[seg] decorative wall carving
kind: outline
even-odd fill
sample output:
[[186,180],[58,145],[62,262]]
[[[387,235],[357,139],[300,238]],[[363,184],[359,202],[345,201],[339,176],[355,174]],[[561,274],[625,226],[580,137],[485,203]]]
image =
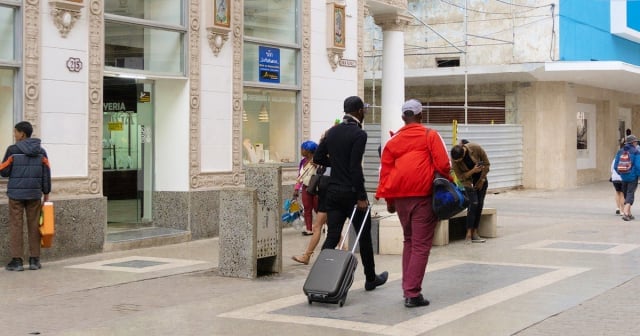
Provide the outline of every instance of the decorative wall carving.
[[51,8],[50,12],[53,18],[55,26],[57,27],[62,37],[66,37],[69,32],[73,27],[76,21],[80,18],[81,14],[80,12],[84,5],[82,0],[67,1],[59,0],[50,0],[49,4]]
[[[301,100],[302,106],[302,135],[303,139],[310,139],[310,117],[311,74],[311,49],[310,45],[311,33],[311,0],[303,0],[301,3],[302,20],[301,18],[302,30],[301,50],[302,64],[302,74],[301,78],[302,84]],[[290,180],[285,180],[290,177],[283,173],[283,181],[292,181]],[[296,175],[292,178],[295,179]]]
[[333,0],[331,0],[326,2],[326,23],[327,45],[327,55],[329,63],[333,71],[336,70],[343,55],[346,46],[345,29],[346,20],[345,5],[337,3]]
[[40,0],[27,0],[24,5],[24,87],[24,119],[32,123],[37,134],[40,130],[40,57],[41,53],[40,32],[41,28],[40,21]]
[[[243,1],[239,0],[234,0],[232,8],[232,44],[233,48],[232,67],[232,147],[232,170],[234,174],[240,175],[242,171],[242,143],[241,134],[242,118],[243,102],[242,98],[243,86],[242,76],[243,70],[243,28],[244,22]],[[244,176],[242,176],[242,183],[244,183]]]
[[207,38],[209,45],[213,52],[216,57],[227,40],[228,40],[229,36],[230,29],[225,28],[213,27],[207,27]]
[[231,30],[231,24],[233,20],[233,16],[231,10],[236,8],[237,3],[230,3],[226,0],[206,0],[204,6],[206,30],[208,43],[215,56],[217,56],[224,45],[229,38],[229,34]]
[[401,14],[393,13],[391,14],[384,14],[374,15],[375,24],[381,27],[383,31],[404,31],[408,25],[411,21],[412,23],[413,17],[407,15]]
[[88,171],[88,180],[81,182],[85,186],[81,188],[91,194],[102,194],[102,140],[103,112],[102,103],[103,99],[104,37],[103,0],[90,0],[88,9],[89,31],[89,58],[88,62],[89,74],[88,82],[89,90],[88,94],[89,102],[89,114],[88,118],[89,126]]
[[188,45],[189,63],[190,101],[190,150],[189,154],[190,168],[190,181],[192,189],[200,187],[201,182],[199,178],[201,162],[200,157],[201,116],[200,109],[200,101],[201,79],[200,73],[201,69],[200,40],[200,1],[196,0],[190,0],[189,7],[189,30],[188,35],[189,41]]
[[360,97],[364,97],[364,68],[365,70],[364,61],[364,28],[365,18],[368,14],[368,7],[366,6],[365,1],[358,1],[357,18],[357,28],[358,32],[357,47],[357,58],[358,94]]

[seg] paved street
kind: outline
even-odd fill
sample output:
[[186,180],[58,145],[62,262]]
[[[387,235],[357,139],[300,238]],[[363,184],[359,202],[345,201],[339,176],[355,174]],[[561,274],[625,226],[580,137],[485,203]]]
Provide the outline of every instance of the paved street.
[[211,239],[167,246],[101,254],[55,261],[44,260],[40,271],[0,272],[0,335],[352,335],[516,335],[520,336],[555,335],[635,335],[640,307],[640,220],[626,222],[614,214],[613,189],[608,181],[563,191],[509,191],[488,195],[485,206],[498,209],[498,238],[489,239],[483,244],[465,244],[459,240],[432,250],[423,288],[424,295],[432,302],[430,306],[410,309],[404,307],[401,288],[401,258],[397,255],[376,255],[376,269],[390,271],[389,283],[371,292],[364,291],[361,264],[344,307],[318,303],[308,304],[301,290],[310,266],[295,264],[290,257],[303,251],[308,239],[292,229],[285,229],[283,236],[283,273],[251,280],[220,277],[218,273],[218,240]]

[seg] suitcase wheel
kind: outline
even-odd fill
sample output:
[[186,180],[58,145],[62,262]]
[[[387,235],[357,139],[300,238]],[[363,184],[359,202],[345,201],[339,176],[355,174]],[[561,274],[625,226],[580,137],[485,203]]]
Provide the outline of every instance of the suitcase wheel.
[[346,301],[347,295],[345,292],[345,295],[338,301],[339,307],[343,307],[343,306]]
[[312,300],[310,296],[308,298],[308,304],[311,305],[312,304]]

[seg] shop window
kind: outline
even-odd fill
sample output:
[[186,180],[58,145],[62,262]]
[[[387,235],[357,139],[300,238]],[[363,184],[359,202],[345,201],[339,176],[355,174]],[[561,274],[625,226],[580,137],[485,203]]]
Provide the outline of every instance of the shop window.
[[0,6],[0,60],[15,60],[15,9],[8,7],[4,7]]
[[184,75],[185,70],[185,37],[186,33],[184,1],[168,0],[105,0],[105,67],[109,68],[130,69],[169,75]]
[[243,82],[244,81],[243,109],[242,114],[243,164],[268,162],[291,163],[297,162],[299,155],[300,108],[299,104],[300,84],[300,0],[265,0],[244,2]]
[[111,22],[105,22],[105,66],[166,73],[182,73],[184,68],[183,47],[183,33],[176,32],[135,25]]
[[245,36],[287,44],[294,44],[298,42],[298,19],[299,13],[298,0],[263,0],[257,1],[245,2],[244,13],[244,32]]
[[5,111],[14,111],[14,99],[15,93],[14,89],[15,77],[15,70],[11,69],[4,69],[0,68],[0,111],[4,112],[0,114],[0,138],[0,148],[5,148],[13,143],[13,135],[11,131],[14,124],[13,113],[5,113]]
[[243,98],[242,128],[243,140],[243,160],[244,164],[269,162],[290,163],[296,161],[298,155],[297,146],[295,142],[297,130],[297,93],[293,91],[252,88],[245,87]]
[[22,119],[21,114],[21,99],[19,99],[19,77],[21,60],[20,43],[16,36],[19,36],[20,29],[16,22],[16,18],[20,12],[20,8],[17,2],[16,6],[0,5],[0,131],[0,148],[5,148],[14,142],[12,131],[16,118]]
[[265,77],[265,68],[264,57],[260,56],[260,46],[254,43],[247,42],[244,44],[243,75],[245,82],[263,82],[290,85],[296,85],[298,82],[297,76],[298,72],[298,53],[296,49],[271,47],[270,49],[277,50],[279,57],[272,62],[278,62],[270,68],[277,69],[271,75],[271,77]]
[[184,14],[182,1],[168,0],[104,0],[105,13],[134,18],[179,25],[184,24],[183,20]]

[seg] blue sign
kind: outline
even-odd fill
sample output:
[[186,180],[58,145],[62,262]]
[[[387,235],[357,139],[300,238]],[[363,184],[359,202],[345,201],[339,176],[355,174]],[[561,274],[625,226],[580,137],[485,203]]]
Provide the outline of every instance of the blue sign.
[[259,60],[258,64],[259,68],[259,82],[280,83],[280,50],[277,48],[259,46]]

